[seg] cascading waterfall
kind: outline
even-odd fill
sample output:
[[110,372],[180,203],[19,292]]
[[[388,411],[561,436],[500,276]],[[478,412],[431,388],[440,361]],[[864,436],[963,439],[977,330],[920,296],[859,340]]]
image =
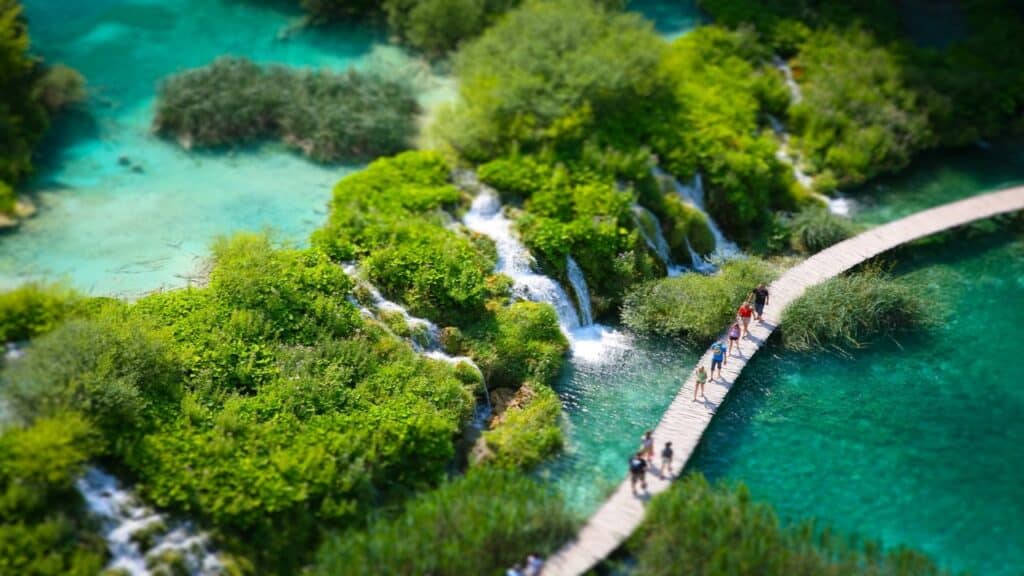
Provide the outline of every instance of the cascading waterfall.
[[159,566],[161,558],[173,558],[172,562],[182,564],[191,576],[221,575],[224,566],[210,549],[207,536],[197,531],[186,522],[172,526],[160,515],[141,505],[132,493],[120,487],[114,477],[92,467],[76,483],[76,487],[83,497],[91,513],[98,518],[112,558],[107,570],[137,576],[148,576]]
[[[495,244],[497,255],[496,271],[510,277],[513,281],[513,296],[522,300],[551,304],[557,313],[562,330],[570,342],[574,358],[590,362],[598,362],[608,359],[607,350],[629,348],[628,339],[621,333],[601,325],[592,323],[589,292],[583,297],[577,295],[584,318],[581,322],[580,314],[566,292],[558,282],[534,271],[535,261],[530,253],[514,234],[512,221],[505,217],[497,192],[477,181],[474,173],[464,172],[455,175],[459,185],[476,193],[471,209],[464,215],[463,222],[468,229],[491,239]],[[581,270],[579,276],[584,287]]]
[[846,198],[840,197],[833,198],[813,191],[814,179],[800,168],[799,159],[790,146],[790,137],[783,124],[779,119],[772,115],[768,115],[768,121],[781,143],[779,148],[776,152],[776,157],[782,162],[790,165],[795,179],[806,189],[812,191],[811,193],[825,204],[831,213],[842,216],[849,216],[853,207],[852,201]]
[[773,64],[782,72],[793,103],[800,103],[802,100],[802,93],[798,83],[796,82],[791,69],[787,61],[777,55],[773,55]]
[[[704,207],[704,192],[701,173],[697,172],[689,185],[683,184],[676,179],[659,168],[655,167],[652,172],[659,181],[670,181],[676,192],[682,200],[702,213],[706,220],[715,242],[714,255],[720,258],[728,258],[736,256],[740,253],[738,246],[726,238],[717,224]],[[699,270],[708,268],[699,257],[694,260],[694,268]],[[694,253],[691,247],[691,255]]]
[[[662,230],[661,225],[656,215],[642,205],[634,204],[632,208],[637,226],[648,247],[656,254],[666,268],[668,277],[677,276],[686,268],[673,264],[671,250]],[[691,256],[693,252],[691,247]]]
[[575,260],[570,256],[566,256],[566,262],[567,276],[570,283],[573,288],[580,309],[581,319],[581,325],[586,326],[593,325],[591,301],[584,273],[579,267]]
[[[376,287],[360,278],[358,267],[354,262],[342,263],[343,271],[357,282],[369,297],[372,306],[366,306],[350,295],[349,301],[358,308],[364,317],[375,320],[397,338],[402,338],[390,330],[387,323],[380,316],[381,312],[399,314],[410,329],[411,336],[405,339],[417,353],[435,360],[441,361],[454,365],[465,363],[472,367],[483,377],[483,373],[471,357],[463,356],[452,356],[442,349],[439,327],[429,320],[414,316],[403,306],[384,297]],[[476,418],[478,422],[487,420],[491,411],[491,402],[484,378],[484,388],[485,408],[482,413],[478,413]]]

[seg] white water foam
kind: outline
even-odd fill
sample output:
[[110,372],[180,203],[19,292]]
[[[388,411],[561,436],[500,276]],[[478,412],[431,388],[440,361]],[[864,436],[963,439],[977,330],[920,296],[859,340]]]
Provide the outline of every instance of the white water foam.
[[839,196],[831,197],[814,191],[814,179],[800,168],[799,158],[790,145],[790,137],[783,124],[779,119],[772,115],[768,115],[768,120],[773,130],[781,142],[779,148],[776,152],[776,157],[781,161],[791,166],[794,177],[804,188],[808,190],[826,206],[831,213],[841,216],[849,217],[855,209],[855,204],[853,200]]
[[[669,181],[679,197],[685,202],[703,214],[714,239],[715,244],[712,256],[721,260],[727,259],[739,256],[741,252],[736,244],[727,239],[713,218],[707,211],[704,204],[704,191],[702,177],[699,171],[695,174],[690,184],[684,184],[659,168],[655,167],[651,171],[659,182]],[[694,268],[701,271],[708,271],[708,265],[698,255],[693,262]],[[696,254],[691,247],[690,251],[692,256]]]
[[[560,325],[570,344],[574,358],[586,362],[606,361],[611,357],[609,350],[625,349],[631,346],[628,336],[620,332],[599,324],[593,324],[590,314],[589,291],[576,296],[581,302],[581,310],[585,306],[584,321],[566,292],[558,282],[534,271],[535,259],[514,234],[512,221],[505,216],[497,192],[477,181],[475,174],[468,172],[455,175],[460,186],[477,192],[471,207],[462,220],[467,228],[494,241],[497,253],[496,271],[510,277],[513,281],[513,296],[523,300],[552,304],[558,316]],[[584,288],[585,283],[579,270],[579,280]]]
[[[677,276],[686,270],[685,267],[677,265],[673,262],[670,247],[665,237],[658,217],[645,207],[639,204],[634,204],[632,208],[637,226],[648,248],[657,255],[659,259],[666,268],[667,276],[672,277]],[[691,260],[692,262],[693,251],[690,247]]]
[[[91,513],[98,518],[112,558],[106,569],[113,571],[122,571],[133,576],[149,576],[152,572],[150,565],[154,559],[171,552],[180,558],[190,576],[210,576],[222,574],[223,568],[221,562],[210,548],[207,536],[186,523],[170,526],[164,517],[143,506],[131,492],[121,488],[114,477],[95,468],[89,468],[83,476],[76,481],[76,487],[83,497]],[[137,535],[151,530],[155,533],[151,537],[152,546],[147,550],[142,549]]]

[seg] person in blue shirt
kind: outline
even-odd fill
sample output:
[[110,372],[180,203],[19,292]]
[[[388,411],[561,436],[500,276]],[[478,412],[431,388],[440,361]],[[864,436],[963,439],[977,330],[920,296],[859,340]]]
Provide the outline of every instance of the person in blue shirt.
[[710,369],[712,379],[716,379],[715,372],[717,367],[719,379],[721,376],[721,370],[725,360],[726,353],[728,349],[726,345],[720,341],[716,341],[711,347],[712,352],[711,371]]

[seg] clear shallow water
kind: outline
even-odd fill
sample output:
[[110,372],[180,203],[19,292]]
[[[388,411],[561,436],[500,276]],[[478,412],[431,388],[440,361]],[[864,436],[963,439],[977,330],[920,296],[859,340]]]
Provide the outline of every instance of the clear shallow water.
[[904,171],[896,175],[882,178],[857,190],[852,190],[850,196],[856,203],[855,218],[866,223],[875,224],[897,219],[925,208],[939,205],[959,199],[1024,183],[1024,139],[991,142],[986,149],[978,146],[961,149],[929,152],[917,159]]
[[[0,238],[0,289],[37,277],[65,278],[80,289],[97,294],[133,294],[162,287],[181,285],[216,235],[272,227],[280,238],[303,243],[311,230],[323,223],[332,184],[358,166],[318,166],[271,144],[233,153],[191,154],[150,135],[154,97],[160,80],[171,73],[206,64],[222,55],[245,56],[260,62],[340,70],[353,66],[400,65],[397,50],[381,46],[382,34],[367,27],[306,31],[281,41],[277,35],[300,15],[284,12],[258,1],[220,0],[25,0],[35,51],[51,62],[63,62],[81,71],[89,81],[91,97],[84,112],[65,119],[54,128],[40,157],[38,175],[30,185],[39,195],[43,210],[17,232]],[[121,165],[122,155],[130,165]]]
[[694,367],[700,355],[667,340],[634,340],[631,348],[606,349],[601,362],[585,362],[577,360],[567,364],[556,386],[565,410],[565,432],[567,445],[563,454],[543,469],[540,473],[551,477],[574,511],[584,515],[591,513],[610,491],[624,478],[629,455],[638,449],[642,433],[655,426],[674,397],[679,385]]
[[900,339],[901,347],[883,342],[850,358],[788,354],[775,347],[761,352],[745,371],[705,435],[690,466],[712,477],[746,482],[755,498],[770,502],[785,521],[810,517],[890,546],[904,544],[926,552],[945,567],[980,574],[1019,574],[1024,562],[1024,521],[1024,364],[1018,361],[1024,350],[1022,292],[1024,288],[1024,239],[1018,237],[995,245],[981,240],[956,248],[922,249],[931,259],[903,265],[941,289],[955,313],[930,335]]
[[664,37],[671,40],[676,38],[699,25],[709,21],[692,0],[667,1],[663,0],[631,0],[627,5],[627,9],[641,14],[654,23],[656,31]]

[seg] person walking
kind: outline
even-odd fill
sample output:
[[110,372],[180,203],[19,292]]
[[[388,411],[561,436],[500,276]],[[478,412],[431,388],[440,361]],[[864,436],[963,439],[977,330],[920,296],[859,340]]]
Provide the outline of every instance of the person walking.
[[522,565],[517,563],[506,571],[506,576],[525,576],[524,571],[523,573]]
[[649,466],[653,468],[654,444],[653,431],[649,430],[645,432],[642,438],[641,450],[640,451],[644,456]]
[[525,572],[526,576],[541,576],[543,570],[544,562],[543,558],[538,553],[534,552],[529,554],[526,561],[526,570]]
[[666,442],[661,454],[662,462],[660,471],[663,477],[667,469],[670,474],[672,473],[672,458],[674,453],[672,447],[672,442]]
[[748,299],[738,308],[737,315],[742,327],[742,335],[744,338],[748,336],[749,332],[749,324],[754,311],[753,310]]
[[753,291],[754,307],[755,317],[758,322],[762,321],[764,309],[767,305],[769,301],[770,294],[764,283],[760,283]]
[[715,371],[718,370],[717,378],[721,378],[721,371],[722,367],[725,362],[725,356],[727,352],[727,348],[725,344],[720,341],[716,341],[711,348],[712,352],[712,356],[710,374],[712,379],[716,379]]
[[741,333],[741,328],[739,322],[734,322],[728,330],[728,351],[727,356],[731,358],[734,345],[738,350],[738,343]]
[[638,452],[629,460],[629,468],[631,480],[631,486],[634,496],[637,492],[636,489],[636,485],[639,481],[643,490],[646,491],[647,487],[645,476],[647,465],[643,457],[643,452]]
[[704,386],[708,378],[708,375],[703,365],[700,365],[698,369],[695,382],[694,399],[695,402],[699,391],[702,397],[704,396]]

